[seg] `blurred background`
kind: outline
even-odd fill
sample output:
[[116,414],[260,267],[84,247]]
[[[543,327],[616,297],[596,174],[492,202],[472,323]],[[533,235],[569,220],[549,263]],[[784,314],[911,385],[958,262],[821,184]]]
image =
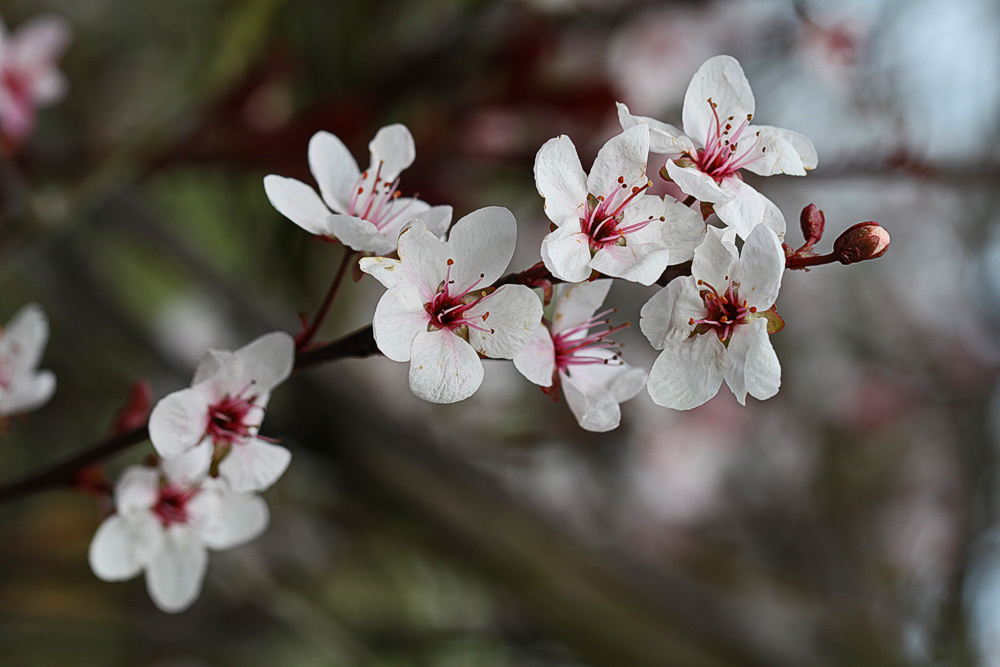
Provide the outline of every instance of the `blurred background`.
[[[104,509],[91,498],[56,490],[0,507],[0,665],[137,665],[174,666],[355,665],[423,667],[737,665],[1000,665],[1000,392],[1000,4],[993,0],[912,0],[653,2],[638,0],[0,0],[0,13],[11,28],[40,12],[63,15],[75,36],[62,64],[71,86],[66,100],[42,113],[38,129],[17,159],[0,164],[0,322],[31,300],[49,312],[52,332],[43,367],[55,370],[60,387],[49,405],[12,424],[0,441],[0,477],[8,479],[104,436],[132,381],[147,377],[158,397],[184,386],[205,347],[234,348],[271,329],[297,330],[299,312],[313,312],[341,260],[340,247],[315,242],[269,205],[260,180],[269,172],[310,181],[306,144],[318,129],[336,133],[365,165],[366,144],[380,125],[403,121],[416,136],[417,158],[400,187],[463,215],[483,205],[507,205],[520,222],[513,271],[533,265],[548,225],[531,177],[535,150],[551,136],[570,134],[586,165],[617,128],[614,102],[678,125],[686,83],[705,59],[724,52],[741,59],[756,95],[759,121],[805,133],[819,150],[820,167],[806,178],[747,178],[782,208],[796,247],[798,210],[813,201],[827,213],[827,244],[855,221],[878,220],[892,235],[892,249],[880,261],[787,274],[777,306],[788,326],[772,338],[784,367],[778,397],[741,408],[727,389],[703,407],[683,414],[655,406],[644,392],[623,407],[623,426],[608,435],[590,434],[506,362],[488,361],[484,385],[472,399],[450,407],[422,403],[406,387],[406,366],[380,358],[336,362],[294,377],[274,396],[264,430],[293,450],[291,469],[267,494],[273,524],[255,543],[213,556],[201,598],[176,617],[156,610],[141,579],[108,585],[90,573],[85,552]],[[369,323],[382,288],[367,278],[346,284],[321,336],[334,339]],[[634,326],[624,333],[626,361],[649,368],[656,354],[638,331],[638,310],[656,289],[617,283],[609,299]],[[147,442],[108,462],[109,477],[153,451]]]

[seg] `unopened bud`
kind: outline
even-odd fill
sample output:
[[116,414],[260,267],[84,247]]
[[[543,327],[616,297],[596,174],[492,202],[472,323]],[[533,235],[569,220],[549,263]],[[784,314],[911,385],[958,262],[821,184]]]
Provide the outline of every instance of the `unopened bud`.
[[816,244],[822,237],[825,226],[825,214],[814,204],[810,204],[802,210],[800,217],[800,227],[807,247]]
[[889,232],[876,222],[870,221],[856,224],[840,235],[834,245],[834,253],[839,261],[845,265],[861,261],[878,258],[886,253],[890,240]]

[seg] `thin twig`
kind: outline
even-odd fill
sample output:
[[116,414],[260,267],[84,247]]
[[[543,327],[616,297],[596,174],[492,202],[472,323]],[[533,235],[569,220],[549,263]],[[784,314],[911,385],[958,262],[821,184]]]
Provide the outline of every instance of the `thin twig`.
[[319,330],[332,304],[350,264],[356,253],[350,250],[344,246],[344,254],[340,266],[323,301],[319,307],[313,319],[303,333],[296,337],[296,348],[301,351],[307,348]]

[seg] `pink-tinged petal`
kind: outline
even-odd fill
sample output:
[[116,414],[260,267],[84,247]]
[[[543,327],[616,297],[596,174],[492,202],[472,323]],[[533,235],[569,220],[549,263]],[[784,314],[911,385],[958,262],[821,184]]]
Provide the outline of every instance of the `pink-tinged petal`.
[[477,281],[483,287],[491,285],[504,273],[513,255],[516,242],[516,221],[509,209],[494,206],[478,209],[460,219],[451,230],[446,247],[447,256],[455,261],[451,274],[456,290],[464,290]]
[[370,170],[377,170],[381,161],[380,177],[385,181],[391,183],[401,172],[412,164],[415,158],[415,142],[408,128],[401,124],[393,124],[381,128],[369,144],[369,149],[371,153],[371,165]]
[[13,316],[6,328],[0,331],[0,347],[12,363],[12,371],[17,375],[36,368],[41,361],[49,336],[49,326],[47,317],[41,307],[33,303],[24,306]]
[[707,227],[705,241],[695,249],[692,266],[692,275],[697,280],[702,280],[706,286],[712,286],[721,293],[728,288],[730,282],[735,276],[738,266],[738,253],[733,242],[732,233],[715,227]]
[[172,393],[160,400],[154,407],[151,413],[149,423],[150,439],[154,447],[161,456],[168,457],[176,456],[199,443],[204,436],[208,420],[209,402],[204,391],[190,388]]
[[324,201],[329,208],[339,213],[347,213],[352,190],[360,175],[359,167],[350,152],[339,138],[329,132],[321,131],[313,135],[308,145],[308,161],[312,174],[318,185]]
[[54,394],[56,387],[56,379],[54,373],[47,371],[42,371],[37,373],[30,372],[25,375],[21,375],[6,391],[0,390],[0,415],[12,415],[35,410],[48,402]]
[[190,486],[205,478],[209,473],[213,459],[214,447],[211,442],[207,440],[175,456],[161,458],[160,466],[166,478],[177,485]]
[[734,229],[739,237],[745,239],[756,226],[762,224],[772,229],[781,240],[785,237],[786,223],[782,213],[771,201],[740,179],[736,178],[727,178],[723,183],[725,190],[733,196],[729,201],[715,206],[715,212],[724,223]]
[[655,349],[663,349],[666,345],[679,343],[690,335],[694,327],[687,322],[704,317],[705,311],[704,303],[699,294],[699,290],[693,276],[683,276],[675,279],[649,299],[640,311],[640,329]]
[[746,131],[750,137],[758,132],[755,154],[761,156],[743,168],[762,176],[768,176],[780,173],[789,175],[804,176],[808,170],[815,169],[818,163],[818,156],[815,148],[809,139],[794,131],[768,126],[749,126]]
[[608,279],[597,280],[572,284],[561,284],[556,287],[556,304],[552,318],[552,332],[558,333],[581,324],[590,319],[603,303],[611,287],[613,281]]
[[696,148],[693,142],[678,128],[649,117],[633,115],[625,104],[618,102],[617,106],[619,121],[623,130],[644,123],[650,130],[649,152],[673,157],[677,157],[684,153],[693,152]]
[[[252,393],[268,393],[290,376],[294,364],[295,346],[293,338],[285,332],[278,331],[262,335],[236,351],[234,355],[242,364],[246,383],[252,385]],[[245,385],[233,388],[236,392],[248,389]]]
[[329,224],[330,212],[313,188],[295,179],[268,174],[264,179],[265,192],[270,202],[280,213],[305,230],[314,235],[328,237],[333,234]]
[[664,214],[665,220],[661,228],[661,243],[670,250],[670,265],[676,265],[692,259],[696,248],[706,239],[706,225],[703,218],[698,212],[676,200],[669,197],[665,199]]
[[355,251],[373,253],[377,255],[385,255],[396,251],[396,236],[388,237],[379,230],[373,223],[354,216],[339,214],[334,214],[329,217],[329,226],[332,234],[345,245]]
[[597,250],[589,266],[602,274],[649,286],[656,282],[664,272],[670,260],[670,251],[658,243],[635,244],[631,243],[625,246],[610,245]]
[[91,569],[97,577],[105,581],[121,581],[133,578],[139,574],[153,556],[162,548],[163,531],[152,515],[130,518],[115,514],[104,520],[95,533],[88,550],[88,558]]
[[115,484],[114,491],[114,498],[116,510],[120,515],[129,516],[149,511],[157,501],[160,485],[160,473],[157,469],[145,466],[132,465],[126,468],[121,474]]
[[590,262],[592,258],[588,236],[582,233],[579,218],[566,219],[562,226],[546,235],[541,244],[540,253],[546,268],[558,279],[572,283],[581,282],[588,279],[591,274]]
[[246,493],[265,490],[275,483],[283,474],[290,463],[292,453],[284,447],[251,437],[245,441],[233,443],[228,454],[219,462],[219,475],[228,482],[233,492]]
[[469,342],[476,351],[487,357],[511,359],[522,350],[540,322],[543,312],[541,301],[531,288],[521,285],[503,285],[486,299],[467,311],[467,317],[488,331],[482,331],[469,327]]
[[722,189],[711,176],[694,167],[680,167],[672,160],[668,160],[665,166],[669,176],[684,193],[693,196],[700,201],[718,204],[730,200],[733,196]]
[[548,329],[543,325],[539,325],[522,350],[513,359],[514,367],[527,379],[533,383],[547,388],[552,385],[555,368],[555,351],[553,341]]
[[461,401],[473,395],[481,384],[484,372],[481,360],[472,345],[445,329],[437,331],[419,333],[412,344],[409,372],[409,386],[417,397],[430,402],[446,404]]
[[32,88],[31,93],[35,103],[39,107],[43,107],[48,106],[62,99],[66,94],[69,88],[69,83],[67,78],[59,71],[55,69],[51,69],[48,71],[40,74],[33,79],[31,83]]
[[373,318],[374,337],[379,350],[389,359],[399,362],[409,361],[414,338],[420,333],[427,331],[430,318],[424,306],[425,302],[416,285],[402,284],[387,291],[378,302]]
[[656,404],[678,410],[687,410],[701,405],[716,395],[721,385],[727,364],[726,349],[714,334],[692,336],[676,344],[672,343],[666,346],[653,364],[647,383],[648,392]]
[[233,351],[210,349],[205,351],[200,359],[192,381],[192,386],[199,384],[211,378],[221,371],[225,366],[231,363],[234,356]]
[[785,257],[780,241],[771,229],[763,225],[759,225],[749,234],[741,252],[741,259],[734,280],[739,283],[739,299],[747,301],[748,305],[762,311],[769,309],[774,303],[777,297],[785,267]]
[[[748,81],[738,61],[730,56],[722,55],[711,58],[702,65],[692,79],[686,92],[682,112],[683,131],[702,147],[716,121],[716,113],[723,126],[732,115],[734,125],[741,123],[756,110],[754,97]],[[709,99],[716,105],[714,114]]]
[[207,566],[207,552],[204,545],[194,531],[187,526],[178,524],[167,528],[163,548],[147,567],[146,576],[147,589],[155,605],[164,612],[177,613],[189,607],[198,598]]
[[72,38],[72,30],[68,21],[61,16],[49,14],[34,17],[22,23],[14,34],[10,36],[5,45],[7,55],[20,65],[30,65],[34,69],[39,69],[52,64],[62,56],[68,47]]
[[568,218],[581,216],[586,208],[587,196],[586,174],[582,167],[576,148],[568,136],[562,135],[546,142],[537,152],[534,167],[534,174],[537,190],[544,200],[544,209],[546,214],[553,223],[560,225]]
[[646,168],[649,149],[650,135],[646,127],[640,125],[625,130],[605,143],[598,153],[587,180],[587,191],[595,196],[609,197],[621,190],[623,185],[627,188],[640,187],[646,184]]
[[751,395],[760,400],[765,400],[774,396],[778,391],[780,386],[781,374],[780,364],[766,331],[766,322],[761,319],[746,326],[752,331],[752,343],[747,353],[745,370],[746,388]]
[[[212,503],[210,508],[212,519],[208,524],[197,527],[201,539],[208,548],[215,550],[229,549],[247,543],[262,534],[269,524],[269,510],[264,500],[256,495],[237,493],[227,488],[225,484],[219,480],[209,480],[205,485],[206,496]],[[197,496],[192,502],[193,506],[198,500]]]
[[[731,337],[727,350],[728,354],[728,366],[725,376],[725,381],[735,396],[740,405],[745,405],[747,391],[745,370],[748,351],[753,341],[753,332],[756,322],[748,325],[737,326]],[[766,326],[766,322],[759,322]]]

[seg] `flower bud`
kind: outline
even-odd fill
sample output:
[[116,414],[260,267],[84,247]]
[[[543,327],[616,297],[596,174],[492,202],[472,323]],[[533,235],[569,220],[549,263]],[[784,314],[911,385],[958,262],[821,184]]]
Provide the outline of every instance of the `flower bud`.
[[870,221],[856,224],[840,235],[834,245],[834,253],[839,262],[846,265],[857,262],[880,257],[886,252],[890,241],[889,233],[876,222]]
[[825,214],[814,204],[808,204],[802,211],[800,215],[800,225],[803,236],[805,240],[805,247],[809,247],[821,240],[825,226]]

